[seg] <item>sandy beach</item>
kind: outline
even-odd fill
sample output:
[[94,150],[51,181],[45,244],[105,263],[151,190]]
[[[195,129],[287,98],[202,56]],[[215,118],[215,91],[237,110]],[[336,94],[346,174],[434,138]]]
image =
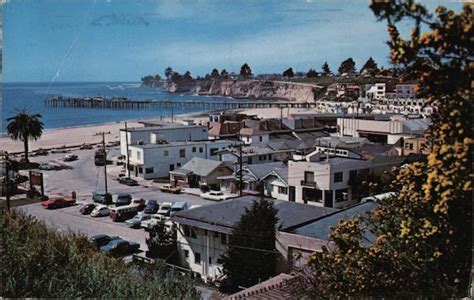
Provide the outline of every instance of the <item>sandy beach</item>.
[[[105,136],[106,142],[119,140],[119,131],[125,127],[125,122],[118,122],[114,123],[98,124],[87,125],[76,127],[52,129],[47,129],[39,140],[35,141],[30,141],[30,152],[41,148],[48,149],[66,146],[68,147],[81,145],[84,143],[97,143],[101,142],[101,136],[95,134],[99,132],[111,132]],[[261,118],[280,118],[281,112],[279,108],[263,108],[261,109],[233,110],[226,110],[227,113],[244,113],[250,115],[255,115]],[[24,150],[22,141],[14,141],[6,136],[0,137],[1,149],[10,153],[22,152]],[[180,122],[186,119],[192,119],[197,123],[205,124],[207,122],[209,113],[193,113],[189,114],[178,115],[174,117],[174,122]],[[311,112],[307,109],[283,109],[283,117],[287,117],[292,113]],[[142,127],[139,121],[151,120],[149,119],[128,121],[128,127]],[[164,122],[171,122],[171,117],[164,117],[160,119],[150,119],[157,120]]]

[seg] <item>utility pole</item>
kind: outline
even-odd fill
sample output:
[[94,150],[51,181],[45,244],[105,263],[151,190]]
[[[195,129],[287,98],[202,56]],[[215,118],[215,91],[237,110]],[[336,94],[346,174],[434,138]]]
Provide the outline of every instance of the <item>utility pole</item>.
[[242,196],[243,186],[243,172],[242,167],[243,169],[242,154],[242,143],[239,143],[239,170],[240,168],[239,177],[239,196]]
[[127,161],[126,163],[127,177],[131,178],[130,177],[129,158],[129,148],[128,135],[128,131],[127,122],[125,122],[125,126],[126,144],[126,155]]
[[6,183],[5,186],[6,196],[6,200],[7,210],[10,211],[10,179],[9,177],[10,167],[9,165],[10,163],[8,155],[5,154],[5,165],[6,175],[5,179]]

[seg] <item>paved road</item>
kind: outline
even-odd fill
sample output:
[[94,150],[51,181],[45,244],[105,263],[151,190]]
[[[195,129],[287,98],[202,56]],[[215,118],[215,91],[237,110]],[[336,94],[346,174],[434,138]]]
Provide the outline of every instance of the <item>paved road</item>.
[[[70,195],[72,191],[76,191],[78,198],[78,206],[52,210],[45,209],[38,203],[21,206],[17,208],[44,221],[49,226],[61,232],[73,231],[90,236],[103,233],[110,235],[117,235],[125,239],[140,243],[142,251],[147,249],[145,239],[149,234],[142,229],[129,229],[124,222],[115,223],[108,217],[93,218],[89,216],[83,216],[78,211],[81,204],[92,203],[91,192],[97,189],[103,190],[104,178],[104,172],[103,167],[94,166],[94,150],[76,150],[71,152],[80,156],[78,161],[64,163],[74,168],[57,171],[42,171],[44,175],[45,194],[50,195],[59,194]],[[120,192],[132,194],[133,198],[155,199],[160,203],[170,201],[187,201],[188,207],[208,205],[216,202],[203,199],[197,196],[185,194],[171,194],[159,192],[158,185],[149,181],[139,180],[141,186],[131,187],[118,183],[115,179],[119,173],[124,171],[122,166],[108,165],[108,184],[109,190],[113,195]],[[55,163],[61,162],[66,154],[51,154],[47,156],[33,157],[32,161],[40,163],[48,162]],[[113,157],[118,155],[118,148],[109,150],[109,158]]]

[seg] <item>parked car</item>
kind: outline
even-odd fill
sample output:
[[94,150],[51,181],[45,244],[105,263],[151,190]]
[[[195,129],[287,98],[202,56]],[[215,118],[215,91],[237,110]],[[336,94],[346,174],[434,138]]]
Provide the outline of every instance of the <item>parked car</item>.
[[58,166],[51,164],[47,163],[43,163],[41,164],[40,164],[38,168],[41,170],[54,170],[58,169]]
[[59,148],[51,150],[51,153],[67,153],[71,150],[69,150],[65,148]]
[[67,207],[75,205],[75,200],[70,198],[58,197],[54,197],[56,198],[51,198],[47,200],[42,201],[41,204],[43,206],[48,209],[53,209]]
[[113,203],[117,206],[129,205],[130,204],[132,200],[132,196],[130,194],[124,193],[119,193],[118,195],[114,195],[113,199]]
[[143,228],[147,231],[153,229],[160,221],[165,220],[166,217],[160,214],[153,214],[155,215],[151,215],[150,219],[142,221],[140,225]]
[[201,193],[200,196],[202,198],[210,200],[219,201],[226,200],[232,197],[230,196],[232,195],[227,195],[220,191],[208,191],[210,192]]
[[139,185],[137,181],[129,177],[120,177],[118,180],[119,183],[130,186],[137,186]]
[[103,205],[97,205],[99,206],[95,207],[91,213],[91,216],[94,217],[100,217],[107,216],[110,214],[110,210],[107,206]]
[[79,156],[78,158],[78,155],[72,154],[67,154],[64,158],[63,160],[66,161],[73,161],[78,160]]
[[175,202],[172,206],[170,214],[172,215],[177,212],[181,211],[189,209],[188,208],[188,206],[186,202]]
[[144,209],[146,205],[145,200],[143,199],[132,199],[131,205],[137,206],[138,211],[140,211],[144,210]]
[[149,214],[153,214],[157,213],[158,209],[159,209],[159,205],[156,200],[147,200],[144,210],[144,213]]
[[84,143],[84,144],[80,146],[81,151],[82,150],[86,150],[91,149],[94,147],[90,144],[88,144]]
[[94,202],[102,204],[107,205],[112,203],[112,195],[109,193],[104,192],[106,191],[94,191],[92,194],[92,198]]
[[145,214],[140,214],[142,215],[137,215],[131,219],[124,221],[132,228],[136,228],[140,227],[142,222],[151,219],[151,215]]
[[180,187],[176,187],[170,184],[166,184],[159,187],[160,191],[170,193],[178,194],[180,193],[182,189]]
[[171,202],[165,202],[163,203],[162,203],[158,211],[157,210],[157,214],[164,216],[170,217],[171,210],[173,203]]
[[31,154],[29,155],[32,156],[44,156],[48,155],[48,151],[41,148],[39,148],[39,149],[35,151]]
[[106,245],[113,240],[116,240],[121,238],[118,236],[111,236],[104,234],[98,234],[100,235],[95,235],[89,238],[89,242],[98,248],[99,248]]
[[92,203],[88,204],[86,204],[81,207],[79,211],[82,215],[89,215],[94,209],[97,205]]
[[117,256],[121,256],[133,254],[139,250],[140,246],[139,244],[134,242],[128,241],[121,239],[111,240],[107,245],[100,247],[100,250],[110,255]]

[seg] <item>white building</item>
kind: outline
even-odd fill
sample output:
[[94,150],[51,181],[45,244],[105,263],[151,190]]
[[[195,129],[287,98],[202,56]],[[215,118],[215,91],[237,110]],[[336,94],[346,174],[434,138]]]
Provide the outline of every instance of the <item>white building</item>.
[[152,143],[157,143],[161,141],[173,142],[176,141],[199,141],[208,140],[209,136],[207,127],[198,125],[187,125],[175,123],[166,123],[161,126],[141,127],[134,127],[128,128],[126,132],[124,128],[120,130],[120,149],[122,155],[127,155],[126,151],[127,137],[128,134],[128,146],[139,145],[144,145]]
[[[170,218],[174,223],[178,225],[177,240],[179,263],[182,267],[186,268],[199,275],[207,282],[217,279],[222,275],[222,257],[227,251],[233,229],[235,228],[246,208],[250,208],[254,201],[259,201],[261,197],[249,196],[245,196],[221,202],[176,213]],[[334,209],[319,207],[314,207],[283,201],[273,200],[274,207],[278,210],[278,222],[277,226],[280,231],[288,229],[322,217],[336,211]]]
[[257,143],[265,143],[269,142],[270,138],[269,137],[269,132],[265,131],[263,131],[253,128],[241,128],[240,131],[240,138],[242,142],[246,145],[249,145]]
[[220,160],[218,152],[236,143],[235,141],[223,140],[217,140],[213,141],[186,141],[172,142],[160,144],[155,144],[137,145],[129,146],[131,174],[146,179],[150,179],[160,177],[167,177],[169,172],[179,168],[194,157],[199,157],[214,160]]
[[264,185],[264,196],[270,197],[274,199],[288,201],[288,170],[287,166],[282,168],[276,168],[266,175],[261,179]]
[[366,98],[373,99],[381,99],[386,97],[386,87],[385,83],[375,83],[377,84],[370,85],[366,85],[366,89],[365,94]]
[[382,144],[394,144],[401,138],[411,137],[423,135],[431,122],[431,119],[407,119],[402,116],[395,116],[387,120],[373,120],[349,118],[338,118],[337,121],[340,136],[365,137],[369,139],[370,141]]

